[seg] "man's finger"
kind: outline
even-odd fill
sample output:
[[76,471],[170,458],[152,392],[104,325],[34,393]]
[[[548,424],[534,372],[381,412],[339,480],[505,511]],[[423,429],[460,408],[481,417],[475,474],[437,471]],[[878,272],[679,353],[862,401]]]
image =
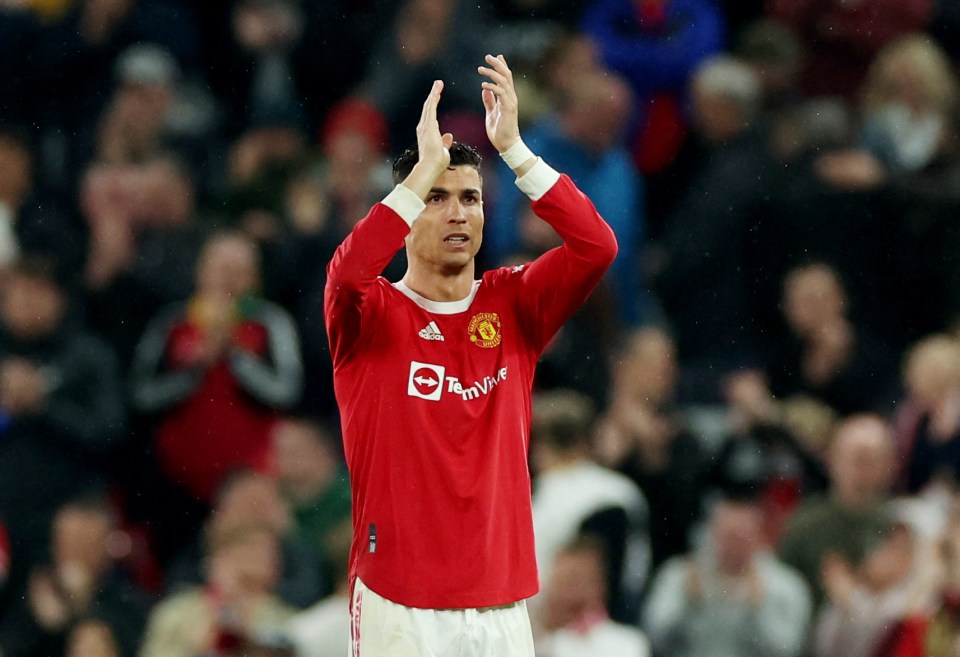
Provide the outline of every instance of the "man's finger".
[[429,121],[436,121],[436,110],[439,100],[440,94],[444,86],[442,80],[435,80],[433,85],[424,103],[420,121],[421,123],[425,123]]
[[485,109],[488,114],[493,111],[496,107],[496,98],[493,92],[488,89],[484,89],[481,94],[483,103]]
[[487,67],[479,66],[478,68],[478,72],[485,76],[498,85],[505,86],[509,84],[509,80],[507,77],[496,71]]
[[492,67],[505,77],[512,78],[512,72],[507,64],[505,59],[502,54],[495,57],[489,54],[485,56],[485,61]]

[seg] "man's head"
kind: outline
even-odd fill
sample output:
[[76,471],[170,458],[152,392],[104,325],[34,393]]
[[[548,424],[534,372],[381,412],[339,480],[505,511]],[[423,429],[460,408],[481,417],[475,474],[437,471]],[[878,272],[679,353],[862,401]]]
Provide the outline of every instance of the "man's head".
[[92,495],[70,501],[58,509],[52,522],[51,535],[51,550],[54,561],[61,570],[68,572],[80,570],[90,576],[98,577],[108,569],[113,557],[111,550],[111,541],[117,528],[116,514],[105,498]]
[[706,60],[696,71],[692,79],[693,122],[700,134],[710,143],[723,143],[735,138],[748,128],[761,111],[762,89],[756,75],[748,65],[732,57],[722,55]]
[[906,387],[914,401],[919,403],[925,410],[932,410],[947,402],[960,388],[960,341],[948,334],[934,334],[923,339],[911,347],[905,360],[903,376]]
[[0,309],[6,329],[17,339],[30,341],[45,338],[53,333],[59,326],[68,307],[68,297],[58,282],[55,263],[49,257],[28,255],[23,257],[13,265],[5,280]]
[[670,400],[675,391],[678,370],[676,345],[671,337],[661,328],[651,325],[635,329],[625,336],[614,366],[614,383],[617,395],[623,397],[622,401],[637,402],[659,406]]
[[[482,179],[480,172],[481,157],[473,147],[455,141],[450,148],[450,162],[446,170],[438,177],[425,200],[426,207],[414,223],[406,239],[408,261],[411,268],[418,267],[438,273],[455,273],[472,264],[482,242],[483,214],[481,189]],[[394,180],[398,183],[405,179],[419,160],[417,149],[408,149],[395,161],[393,169]]]
[[590,71],[581,73],[572,81],[560,98],[560,113],[564,129],[568,136],[588,151],[595,154],[605,153],[622,142],[632,108],[633,100],[629,85],[615,74],[605,72]]
[[242,234],[225,232],[212,236],[205,244],[197,262],[197,291],[201,296],[241,298],[258,291],[260,283],[260,255],[255,244]]
[[750,499],[740,499],[730,498],[718,502],[711,515],[710,533],[719,571],[730,576],[740,576],[747,572],[756,554],[764,548],[763,533],[763,514],[758,504]]
[[273,478],[258,472],[240,469],[233,472],[222,482],[215,495],[213,512],[208,518],[208,531],[215,532],[231,526],[252,523],[267,524],[280,535],[289,528],[291,521],[288,511],[281,497],[277,483]]
[[858,414],[850,417],[840,424],[828,449],[827,459],[833,496],[838,503],[849,508],[867,508],[882,501],[888,493],[895,467],[895,453],[891,429],[881,416],[869,414]]
[[813,263],[795,268],[786,275],[783,285],[783,310],[787,321],[794,333],[800,336],[808,336],[821,327],[845,316],[847,311],[847,297],[840,277],[834,268],[824,263]]
[[579,537],[559,551],[554,560],[549,580],[545,586],[544,623],[547,629],[554,630],[569,626],[592,614],[602,614],[606,612],[607,583],[603,544],[593,536],[585,535]]
[[321,425],[310,420],[290,418],[277,423],[272,432],[275,466],[278,483],[283,493],[296,504],[313,502],[332,482],[337,475],[339,459],[334,437]]
[[257,522],[248,522],[235,525],[216,528],[207,534],[207,580],[211,585],[225,589],[226,595],[260,595],[271,592],[274,588],[281,571],[281,558],[280,536],[269,523]]
[[557,390],[540,393],[534,397],[532,407],[533,416],[531,429],[533,464],[537,473],[541,473],[553,464],[587,456],[589,451],[591,426],[595,415],[595,409],[590,399],[573,390]]

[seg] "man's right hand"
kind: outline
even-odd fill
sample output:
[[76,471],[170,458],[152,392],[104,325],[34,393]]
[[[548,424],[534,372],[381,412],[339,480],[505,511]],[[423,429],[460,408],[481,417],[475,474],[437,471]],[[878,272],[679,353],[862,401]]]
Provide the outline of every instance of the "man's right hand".
[[442,81],[436,80],[424,104],[421,117],[416,129],[419,157],[418,162],[402,184],[415,192],[422,199],[426,199],[436,180],[448,166],[450,161],[449,149],[453,142],[453,135],[449,133],[440,134],[437,116],[437,108],[444,85]]

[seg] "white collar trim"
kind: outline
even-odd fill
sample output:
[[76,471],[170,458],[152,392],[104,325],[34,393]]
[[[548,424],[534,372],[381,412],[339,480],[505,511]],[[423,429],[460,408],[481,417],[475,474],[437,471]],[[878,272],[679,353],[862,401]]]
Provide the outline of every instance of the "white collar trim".
[[476,279],[468,296],[463,299],[457,301],[445,302],[433,301],[422,296],[411,289],[401,280],[393,284],[395,288],[413,301],[422,308],[434,314],[449,315],[460,313],[468,310],[479,289],[480,281]]

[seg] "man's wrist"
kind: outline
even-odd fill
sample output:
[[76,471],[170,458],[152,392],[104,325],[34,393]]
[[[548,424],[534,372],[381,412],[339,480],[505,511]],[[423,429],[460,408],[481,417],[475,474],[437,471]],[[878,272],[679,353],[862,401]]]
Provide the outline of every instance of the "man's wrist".
[[536,157],[532,151],[527,147],[521,138],[518,138],[512,145],[500,154],[500,156],[510,169],[515,170],[531,159]]

